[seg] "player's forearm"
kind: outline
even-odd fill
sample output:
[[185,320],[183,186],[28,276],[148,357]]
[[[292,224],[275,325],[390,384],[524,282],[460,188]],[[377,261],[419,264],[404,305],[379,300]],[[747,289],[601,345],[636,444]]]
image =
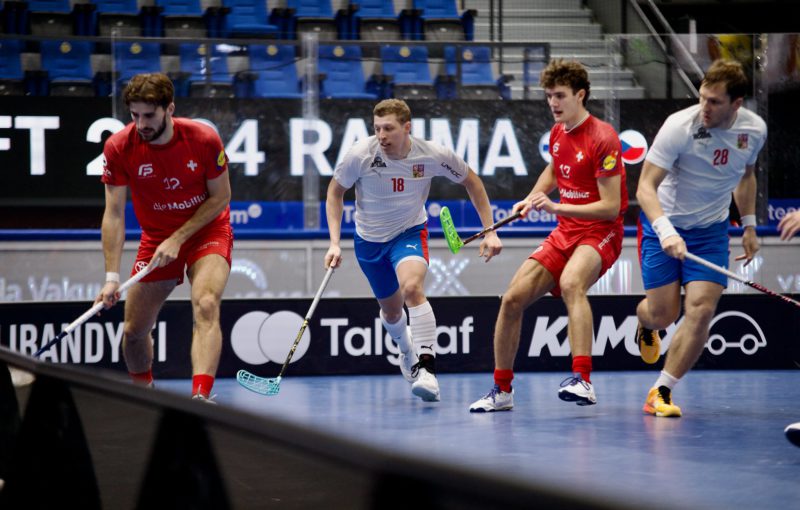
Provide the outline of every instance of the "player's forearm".
[[656,219],[664,215],[664,213],[657,195],[656,189],[649,186],[642,186],[640,182],[636,195],[638,201],[641,209],[651,223]]
[[471,201],[480,218],[482,224],[484,228],[491,226],[493,223],[493,219],[490,200],[483,184],[476,175],[474,179],[470,179],[465,185],[466,188]]
[[583,219],[590,219],[612,221],[619,217],[620,205],[618,201],[608,200],[600,200],[587,204],[558,204],[556,210],[556,214],[562,216]]
[[341,224],[343,211],[344,207],[342,198],[337,199],[329,197],[326,203],[326,214],[329,232],[329,236],[331,243],[336,244],[340,243],[341,233]]
[[107,209],[103,216],[101,227],[101,235],[105,266],[106,272],[120,273],[121,257],[124,244],[125,236],[124,218],[114,212]]
[[202,228],[218,217],[221,212],[229,205],[229,196],[214,196],[212,195],[200,205],[194,215],[172,234],[173,238],[182,244]]
[[754,215],[755,213],[757,184],[755,174],[751,174],[746,176],[742,179],[734,190],[734,199],[741,216]]

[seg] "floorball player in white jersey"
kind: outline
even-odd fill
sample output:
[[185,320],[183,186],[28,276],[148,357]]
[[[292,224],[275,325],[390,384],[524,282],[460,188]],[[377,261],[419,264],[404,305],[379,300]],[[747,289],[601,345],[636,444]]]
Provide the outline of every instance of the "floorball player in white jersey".
[[[329,227],[330,245],[325,257],[325,267],[338,267],[342,260],[340,240],[344,195],[354,185],[356,207],[354,244],[357,261],[367,278],[380,306],[380,316],[385,328],[400,348],[399,363],[404,376],[412,385],[412,393],[426,401],[437,401],[441,398],[435,372],[436,321],[432,308],[424,294],[424,282],[429,262],[425,205],[433,177],[442,176],[465,187],[484,227],[490,226],[493,220],[488,196],[481,180],[465,161],[446,148],[411,136],[411,111],[403,100],[387,99],[377,104],[373,110],[375,135],[356,142],[336,168],[327,191],[326,213]],[[482,239],[478,253],[488,261],[502,250],[502,243],[493,231]],[[408,308],[408,318],[403,307],[404,303]]]
[[732,194],[741,215],[743,253],[735,259],[751,261],[759,247],[755,229],[756,184],[755,167],[758,155],[765,142],[767,129],[762,118],[742,106],[748,80],[740,63],[728,60],[717,60],[710,66],[701,84],[699,104],[674,113],[663,124],[646,158],[638,184],[637,197],[641,206],[639,250],[646,297],[636,308],[640,324],[637,333],[642,359],[648,363],[656,363],[660,354],[659,331],[678,319],[681,311],[681,287],[685,287],[684,316],[672,339],[663,370],[648,395],[643,409],[647,413],[663,417],[681,417],[681,409],[671,401],[672,389],[697,361],[707,341],[709,327],[722,292],[727,287],[727,277],[685,258],[687,251],[727,268],[729,256],[729,212]]

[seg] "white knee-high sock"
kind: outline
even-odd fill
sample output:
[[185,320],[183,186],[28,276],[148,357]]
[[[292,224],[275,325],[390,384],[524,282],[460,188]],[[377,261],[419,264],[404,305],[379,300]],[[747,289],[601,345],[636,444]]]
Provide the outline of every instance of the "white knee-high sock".
[[384,327],[398,346],[401,352],[408,353],[411,347],[411,341],[407,332],[407,316],[404,309],[400,319],[395,323],[388,323],[382,310],[380,310],[380,317]]
[[672,390],[674,386],[678,383],[680,379],[673,376],[664,370],[662,370],[658,378],[653,387],[657,388],[661,386],[664,386]]
[[417,355],[428,354],[435,356],[434,345],[436,341],[436,320],[430,303],[426,301],[425,303],[414,307],[409,307],[410,324],[415,350]]

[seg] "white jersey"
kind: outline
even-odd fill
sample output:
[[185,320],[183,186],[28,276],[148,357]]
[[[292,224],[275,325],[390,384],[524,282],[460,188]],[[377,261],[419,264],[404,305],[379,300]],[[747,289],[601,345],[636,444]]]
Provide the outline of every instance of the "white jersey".
[[756,114],[742,107],[738,109],[736,119],[729,129],[714,128],[704,129],[699,104],[672,114],[661,127],[646,158],[650,162],[668,171],[667,175],[658,188],[658,198],[665,214],[675,226],[686,229],[703,227],[724,221],[728,218],[732,192],[741,180],[747,166],[755,164],[759,153],[765,142],[767,131],[766,123]]
[[394,160],[385,156],[376,137],[371,136],[354,143],[334,172],[334,179],[345,188],[356,186],[356,211],[355,215],[356,231],[361,238],[371,242],[384,242],[392,239],[402,232],[427,220],[425,205],[429,193],[432,177],[443,176],[454,182],[461,183],[466,179],[469,168],[465,161],[446,147],[411,136],[411,149],[406,159]]

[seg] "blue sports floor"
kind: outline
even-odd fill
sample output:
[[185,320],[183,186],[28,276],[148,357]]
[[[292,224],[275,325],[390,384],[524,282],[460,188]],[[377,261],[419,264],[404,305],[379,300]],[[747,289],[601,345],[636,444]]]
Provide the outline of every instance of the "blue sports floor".
[[[277,396],[264,396],[245,390],[233,379],[218,380],[213,388],[219,406],[231,406],[257,414],[275,415],[394,452],[417,455],[514,478],[550,483],[576,493],[620,498],[643,507],[704,508],[800,508],[800,449],[788,443],[783,433],[786,424],[800,421],[800,371],[694,371],[683,379],[672,395],[683,411],[683,418],[655,418],[640,411],[647,392],[658,372],[599,372],[592,375],[599,404],[583,407],[557,399],[558,384],[569,374],[555,373],[520,373],[515,378],[515,408],[509,412],[469,414],[468,405],[488,391],[492,383],[490,374],[440,374],[442,402],[427,404],[410,394],[410,385],[400,376],[360,376],[292,377],[290,369]],[[159,389],[189,395],[189,380],[156,381]]]

